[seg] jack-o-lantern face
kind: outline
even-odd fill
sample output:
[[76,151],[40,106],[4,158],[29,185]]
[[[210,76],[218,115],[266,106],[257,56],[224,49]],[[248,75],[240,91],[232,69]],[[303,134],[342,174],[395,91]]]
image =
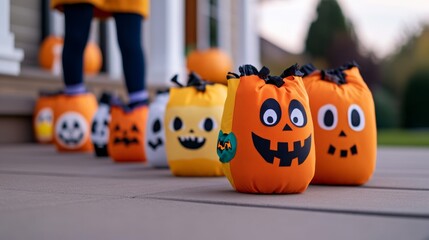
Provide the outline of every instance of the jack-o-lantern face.
[[336,184],[359,185],[365,183],[371,176],[375,168],[376,152],[376,130],[374,105],[371,93],[360,75],[358,68],[354,65],[347,65],[334,70],[320,71],[310,66],[304,66],[308,74],[303,80],[310,98],[310,104],[315,125],[316,159],[316,172],[312,183],[323,184]]
[[165,111],[169,96],[168,92],[164,93],[159,93],[154,100],[149,106],[149,112],[147,124],[146,129],[145,146],[146,154],[147,159],[150,165],[154,167],[168,167],[167,159],[165,149],[165,140],[164,119]]
[[56,124],[55,129],[55,133],[57,137],[57,142],[64,147],[71,149],[75,149],[81,147],[88,137],[88,125],[86,121],[82,115],[77,112],[67,112],[61,115]]
[[115,145],[122,145],[126,147],[133,145],[137,145],[141,144],[139,136],[141,129],[140,130],[134,122],[133,125],[132,123],[128,128],[123,126],[122,129],[120,124],[116,124],[114,128],[113,129],[113,134],[115,135],[113,143]]
[[[311,148],[312,138],[311,134],[303,140],[299,139],[293,142],[278,142],[273,144],[278,148],[275,150],[271,150],[271,140],[259,136],[254,132],[252,132],[253,143],[256,149],[266,162],[273,164],[275,158],[279,159],[279,167],[291,166],[294,159],[298,159],[298,165],[302,164],[307,158]],[[275,127],[282,121],[282,110],[279,103],[274,98],[268,98],[263,103],[260,110],[260,120],[263,125],[270,128]],[[291,126],[299,128],[305,127],[307,123],[307,115],[304,107],[298,100],[294,99],[289,103],[288,113],[283,116],[285,117],[289,117],[290,122],[283,126],[277,126],[279,127],[283,127],[282,131],[293,131]],[[289,151],[289,144],[293,145],[293,150]],[[301,145],[302,140],[304,144]]]
[[177,176],[218,176],[223,175],[222,171],[222,167],[218,160],[215,147],[217,143],[217,137],[219,131],[224,102],[226,98],[227,90],[225,86],[218,84],[214,84],[210,85],[202,80],[191,74],[187,87],[177,88],[170,89],[170,99],[167,105],[165,119],[167,158],[172,173]]
[[[218,147],[218,154],[224,165],[224,171],[234,188],[240,192],[263,193],[297,193],[305,190],[314,174],[315,154],[313,136],[313,127],[307,94],[296,66],[289,68],[280,76],[269,76],[269,69],[263,68],[259,73],[252,65],[246,65],[240,68],[241,77],[230,73],[228,83],[228,97],[226,101]],[[225,146],[225,142],[231,144],[231,147]]]
[[110,103],[111,95],[107,93],[103,93],[103,95],[101,96],[97,111],[92,121],[91,132],[91,139],[94,146],[95,154],[99,157],[103,157],[108,156],[108,152],[107,147],[109,136],[110,109]]
[[146,162],[143,137],[145,136],[145,129],[147,118],[147,114],[148,110],[146,106],[139,106],[129,111],[120,106],[112,106],[111,111],[111,121],[109,125],[109,138],[108,149],[110,157],[116,162]]
[[[347,112],[347,116],[348,128],[344,127],[343,129],[337,129],[339,132],[337,137],[342,138],[347,138],[347,130],[358,132],[363,130],[365,126],[365,116],[363,111],[361,107],[357,104],[353,104],[349,106]],[[326,104],[319,108],[317,116],[317,122],[319,127],[324,130],[329,131],[335,131],[339,120],[338,119],[339,117],[337,108],[331,104]],[[327,150],[327,154],[334,156],[338,155],[341,158],[345,158],[356,155],[358,154],[358,150],[357,145],[351,142],[352,146],[345,146],[344,150],[335,146],[335,143],[330,144]]]

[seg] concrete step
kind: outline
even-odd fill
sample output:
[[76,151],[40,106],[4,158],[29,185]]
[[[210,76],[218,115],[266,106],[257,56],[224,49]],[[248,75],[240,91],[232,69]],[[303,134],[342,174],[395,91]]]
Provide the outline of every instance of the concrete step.
[[[32,126],[32,119],[33,109],[40,90],[57,90],[63,87],[61,77],[52,75],[50,72],[44,71],[38,68],[27,68],[22,69],[22,73],[18,76],[0,75],[0,144],[23,143],[34,141]],[[88,89],[98,96],[103,91],[110,91],[124,98],[126,97],[124,85],[121,80],[112,80],[105,74],[101,74],[96,76],[89,76],[85,79]]]

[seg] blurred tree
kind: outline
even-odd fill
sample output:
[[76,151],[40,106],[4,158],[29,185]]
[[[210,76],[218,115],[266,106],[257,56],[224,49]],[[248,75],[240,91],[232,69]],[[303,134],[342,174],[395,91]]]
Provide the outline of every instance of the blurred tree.
[[366,56],[362,55],[359,49],[359,43],[352,24],[346,18],[336,0],[320,0],[317,9],[317,17],[311,24],[308,32],[305,44],[305,52],[311,59],[314,64],[320,68],[335,68],[342,65],[347,62],[354,60],[360,65],[361,74],[371,89],[375,89],[380,81],[380,74],[379,67],[372,55]]
[[317,18],[311,23],[306,40],[305,45],[305,52],[310,56],[314,58],[323,58],[327,56],[330,47],[336,35],[343,34],[347,34],[352,32],[351,29],[344,16],[341,9],[336,0],[321,0],[317,7]]
[[398,101],[394,98],[390,92],[383,88],[378,88],[374,90],[373,95],[375,106],[376,117],[377,127],[379,129],[396,128],[400,127],[400,110],[398,106]]
[[425,26],[421,32],[416,35],[409,37],[409,40],[394,54],[384,62],[382,70],[383,76],[382,82],[384,86],[388,87],[398,98],[402,98],[407,81],[411,79],[408,77],[419,69],[429,69],[429,26]]
[[407,86],[404,93],[404,101],[402,107],[402,122],[404,127],[409,128],[429,128],[429,112],[426,107],[429,106],[429,97],[427,96],[429,91],[429,70],[427,69],[416,71],[409,79]]

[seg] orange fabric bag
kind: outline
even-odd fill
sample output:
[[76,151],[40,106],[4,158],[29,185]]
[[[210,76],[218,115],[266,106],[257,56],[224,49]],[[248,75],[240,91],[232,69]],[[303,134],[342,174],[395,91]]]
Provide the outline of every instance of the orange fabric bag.
[[315,163],[315,150],[313,136],[313,126],[308,97],[301,78],[301,74],[295,65],[285,70],[281,76],[270,76],[268,69],[264,67],[259,71],[251,65],[245,65],[239,68],[241,76],[232,73],[228,74],[228,94],[223,115],[221,129],[218,140],[217,149],[220,160],[223,164],[224,171],[234,189],[240,192],[255,193],[299,193],[305,191],[314,175]]
[[59,92],[51,92],[41,91],[39,97],[36,102],[34,109],[33,118],[33,123],[34,135],[37,142],[42,143],[53,143],[54,129],[54,112],[56,96],[58,96]]
[[316,172],[312,183],[319,184],[360,185],[366,183],[372,175],[375,169],[377,144],[374,102],[371,93],[360,74],[356,63],[345,65],[337,69],[320,71],[308,64],[301,69],[308,75],[304,77],[304,83],[308,92],[314,124],[316,151]]
[[94,95],[90,93],[82,93],[84,94],[72,95],[67,95],[63,94],[56,97],[56,102],[54,112],[54,138],[56,147],[58,151],[79,151],[89,152],[93,151],[93,146],[90,137],[90,124],[97,109],[97,101]]
[[148,112],[148,107],[144,105],[136,107],[132,109],[127,109],[125,106],[112,104],[111,109],[111,121],[109,125],[109,136],[108,149],[109,155],[113,160],[115,162],[145,162],[146,160],[144,145],[144,141]]

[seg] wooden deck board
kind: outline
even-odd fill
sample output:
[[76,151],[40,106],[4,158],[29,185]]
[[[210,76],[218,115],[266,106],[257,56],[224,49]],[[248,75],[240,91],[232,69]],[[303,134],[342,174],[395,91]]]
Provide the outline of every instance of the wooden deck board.
[[141,164],[114,164],[108,159],[99,159],[90,154],[58,154],[53,146],[26,144],[20,145],[0,145],[0,239],[183,239],[214,239],[227,238],[250,239],[273,238],[307,239],[316,237],[322,239],[429,239],[429,149],[393,148],[379,148],[377,168],[371,181],[360,187],[310,186],[304,194],[288,195],[260,195],[242,194],[234,192],[225,178],[175,178],[165,169],[152,169]]

